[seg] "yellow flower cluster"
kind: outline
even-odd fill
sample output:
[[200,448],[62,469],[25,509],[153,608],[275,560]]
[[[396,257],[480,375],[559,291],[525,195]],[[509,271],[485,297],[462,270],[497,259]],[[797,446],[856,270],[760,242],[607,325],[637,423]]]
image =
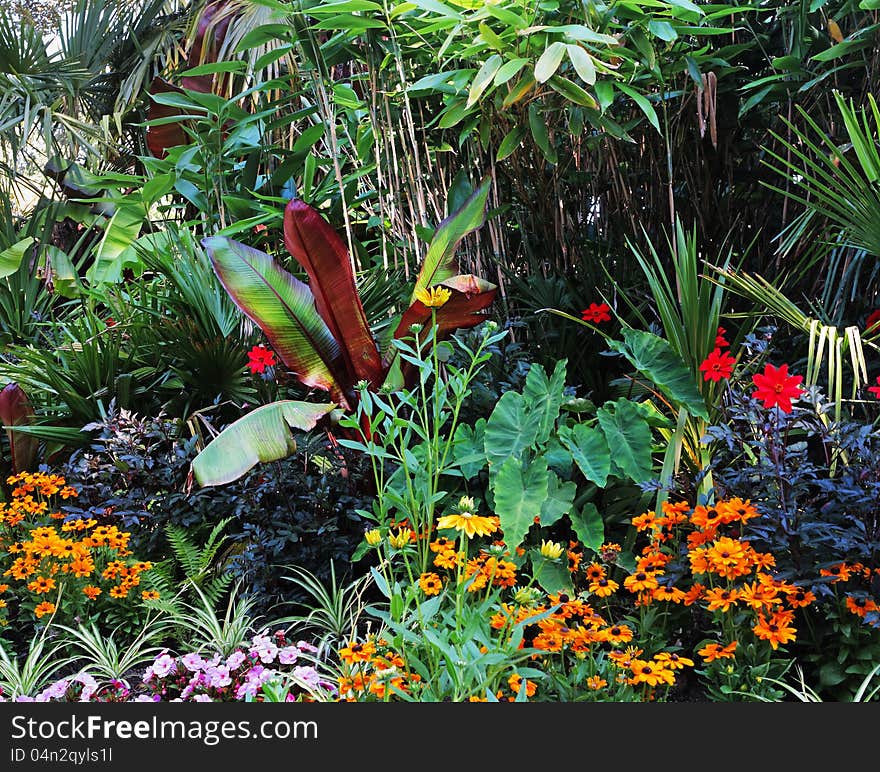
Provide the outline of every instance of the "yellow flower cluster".
[[[65,499],[76,497],[78,493],[59,475],[27,472],[11,476],[7,481],[13,486],[10,501],[0,504],[0,570],[14,583],[11,589],[17,591],[23,608],[33,607],[33,613],[38,618],[57,612],[56,600],[76,606],[81,602],[93,601],[106,590],[109,596],[116,599],[126,598],[141,582],[141,576],[153,567],[149,562],[125,560],[133,554],[129,548],[130,533],[121,531],[114,525],[101,525],[93,518],[65,520],[65,516],[50,505],[55,496]],[[10,591],[10,584],[1,584],[0,592]],[[152,598],[156,591],[143,591]],[[7,607],[4,600],[0,609]]]

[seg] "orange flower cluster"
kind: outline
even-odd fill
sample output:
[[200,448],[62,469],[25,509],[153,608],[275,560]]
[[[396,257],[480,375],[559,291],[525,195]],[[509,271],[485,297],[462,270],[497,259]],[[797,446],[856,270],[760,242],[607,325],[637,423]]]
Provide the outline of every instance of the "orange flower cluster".
[[[672,503],[664,502],[661,516],[651,511],[634,518],[631,523],[650,540],[636,563],[636,572],[624,579],[624,588],[637,595],[636,604],[645,605],[660,601],[690,605],[700,602],[710,612],[725,613],[744,608],[752,613],[751,630],[757,638],[766,641],[773,650],[794,640],[797,632],[793,623],[796,609],[810,605],[817,598],[811,591],[776,578],[770,572],[776,562],[772,554],[756,551],[742,535],[742,524],[760,515],[748,499],[731,498],[712,505],[691,507],[685,502]],[[665,568],[677,557],[676,550],[681,542],[687,545],[687,559],[693,581],[686,591],[665,580]],[[735,656],[736,640],[725,646],[711,643],[698,652],[706,661]]]
[[865,623],[873,627],[880,627],[880,605],[872,594],[872,586],[876,576],[880,576],[880,568],[873,569],[859,562],[842,562],[820,570],[820,576],[827,579],[830,585],[834,585],[837,591],[837,585],[844,585],[843,600],[846,609],[860,618]]
[[[130,534],[112,525],[99,525],[95,519],[70,520],[55,526],[52,521],[64,520],[64,515],[51,506],[53,497],[70,498],[78,496],[76,490],[66,485],[65,479],[59,475],[26,472],[9,477],[8,481],[13,487],[10,501],[0,504],[0,568],[3,576],[20,583],[17,591],[30,593],[31,601],[26,594],[21,598],[27,608],[33,602],[33,613],[38,618],[56,612],[55,596],[65,587],[74,589],[77,598],[69,599],[65,593],[62,602],[76,603],[93,601],[106,590],[111,598],[123,599],[141,583],[141,575],[153,567],[149,562],[123,560],[133,555],[128,547]],[[9,584],[2,584],[2,592],[9,590]],[[102,588],[99,581],[103,579],[109,586]]]
[[391,700],[399,694],[411,694],[413,689],[421,680],[420,674],[409,671],[402,656],[388,647],[388,642],[383,639],[376,640],[372,637],[364,642],[351,642],[337,652],[343,667],[343,673],[338,679],[339,699],[348,702],[359,702],[370,696],[379,700]]
[[[430,550],[435,554],[433,563],[437,568],[452,571],[463,565],[462,580],[467,583],[467,591],[476,593],[490,585],[501,587],[513,587],[516,583],[516,565],[503,557],[509,553],[494,554],[504,548],[502,542],[496,542],[495,549],[489,551],[483,550],[476,556],[465,562],[465,554],[456,548],[456,543],[445,537],[440,537],[429,544]],[[437,574],[432,572],[421,575],[419,585],[425,593],[430,595],[439,593],[443,583],[441,577]]]

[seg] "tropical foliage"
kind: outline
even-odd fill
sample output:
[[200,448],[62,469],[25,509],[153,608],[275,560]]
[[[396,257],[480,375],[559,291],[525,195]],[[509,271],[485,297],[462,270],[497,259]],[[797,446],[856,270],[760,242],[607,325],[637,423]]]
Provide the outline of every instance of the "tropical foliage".
[[318,0],[0,2],[0,663],[2,699],[49,701],[874,701],[880,636],[877,422],[880,418],[880,113],[872,80],[878,64],[875,1],[747,4],[683,0],[323,2]]

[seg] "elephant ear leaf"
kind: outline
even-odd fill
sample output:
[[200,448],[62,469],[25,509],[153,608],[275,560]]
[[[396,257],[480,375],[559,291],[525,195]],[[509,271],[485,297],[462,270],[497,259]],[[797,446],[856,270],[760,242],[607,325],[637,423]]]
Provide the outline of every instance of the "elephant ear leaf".
[[695,377],[667,341],[649,332],[626,327],[622,332],[623,341],[608,340],[609,347],[620,353],[630,361],[633,366],[653,381],[658,390],[675,403],[686,407],[691,414],[708,420],[708,411]]
[[238,479],[257,464],[283,459],[295,452],[296,444],[291,429],[308,430],[314,428],[319,420],[336,408],[336,404],[318,404],[287,400],[267,404],[255,409],[227,427],[195,457],[192,463],[193,475],[200,486],[213,486],[225,484]]
[[319,212],[301,200],[294,198],[286,206],[284,218],[284,239],[287,249],[308,274],[310,287],[319,314],[340,346],[348,381],[347,388],[360,380],[365,380],[375,387],[380,386],[384,369],[377,344],[371,332],[356,285],[350,254],[344,241]]
[[309,287],[292,276],[267,254],[225,237],[213,236],[203,240],[216,274],[234,302],[244,314],[260,327],[283,362],[296,373],[297,379],[305,385],[327,391],[345,408],[350,407],[346,393],[341,384],[342,363],[338,344],[317,312]]

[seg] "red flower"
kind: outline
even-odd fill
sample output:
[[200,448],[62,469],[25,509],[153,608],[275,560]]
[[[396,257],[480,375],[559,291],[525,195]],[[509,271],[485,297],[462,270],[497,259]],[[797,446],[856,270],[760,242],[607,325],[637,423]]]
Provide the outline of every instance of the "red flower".
[[596,324],[605,321],[611,321],[610,308],[604,301],[602,304],[591,303],[590,306],[582,311],[582,319]]
[[706,359],[700,364],[699,370],[703,372],[704,381],[713,381],[717,382],[723,379],[730,379],[736,360],[726,352],[722,352],[720,348],[716,347]]
[[790,413],[792,409],[791,400],[798,398],[804,391],[799,385],[802,380],[802,376],[793,376],[788,374],[788,365],[784,364],[777,368],[767,363],[763,374],[757,373],[751,377],[757,389],[752,393],[754,397],[763,401],[765,409],[777,406],[785,413]]
[[247,367],[253,373],[261,373],[265,372],[266,368],[276,364],[274,353],[270,350],[261,345],[255,345],[248,353],[248,362]]
[[865,333],[876,332],[877,330],[872,330],[880,321],[880,307],[871,313],[868,317],[865,324]]
[[872,393],[876,398],[880,399],[880,376],[877,376],[876,383],[879,385],[872,386],[867,389],[870,393]]
[[723,337],[726,332],[726,329],[722,327],[718,327],[716,333],[715,348],[722,348],[727,347],[731,344]]

